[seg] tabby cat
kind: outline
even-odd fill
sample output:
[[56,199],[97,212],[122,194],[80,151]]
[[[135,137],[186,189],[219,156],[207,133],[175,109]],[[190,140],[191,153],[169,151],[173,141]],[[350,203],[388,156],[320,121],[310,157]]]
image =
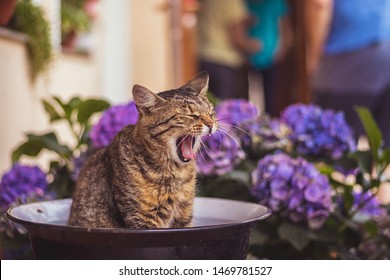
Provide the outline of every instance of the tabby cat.
[[196,179],[196,167],[194,162],[195,154],[200,146],[202,136],[214,133],[217,129],[217,123],[213,106],[206,98],[209,78],[207,72],[202,72],[180,88],[166,91],[156,94],[144,87],[139,85],[133,86],[133,98],[139,113],[139,119],[135,125],[130,125],[121,130],[109,146],[98,151],[89,158],[82,169],[77,181],[70,213],[69,224],[74,226],[108,228],[177,228],[191,226]]

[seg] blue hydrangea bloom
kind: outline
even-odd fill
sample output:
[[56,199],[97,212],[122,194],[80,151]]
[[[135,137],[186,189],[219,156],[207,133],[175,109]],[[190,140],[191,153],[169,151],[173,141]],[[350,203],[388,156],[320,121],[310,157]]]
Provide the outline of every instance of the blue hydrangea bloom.
[[136,108],[134,101],[124,105],[118,105],[112,106],[105,111],[104,112],[98,123],[93,126],[90,132],[89,136],[91,140],[92,144],[95,148],[100,148],[108,146],[113,139],[120,130],[126,126],[131,124],[135,124],[138,119],[138,112]]
[[48,183],[47,184],[46,174],[37,166],[28,166],[17,163],[12,166],[12,168],[3,175],[0,184],[0,208],[3,212],[8,208],[13,205],[22,203],[26,203],[29,197],[43,198],[47,189]]
[[283,153],[278,153],[266,156],[258,162],[257,168],[252,173],[252,184],[251,193],[260,203],[268,206],[275,212],[287,217],[294,222],[307,222],[310,228],[320,228],[329,215],[331,208],[331,187],[326,176],[322,175],[313,164],[302,158],[293,158]]
[[242,141],[244,147],[250,147],[253,142],[260,147],[265,149],[269,149],[282,148],[287,146],[290,142],[288,138],[288,135],[290,132],[289,128],[282,122],[278,119],[273,119],[266,116],[262,116],[240,124],[242,131],[239,130],[238,133]]
[[[222,175],[232,171],[235,166],[245,157],[245,155],[241,148],[239,142],[233,137],[233,132],[229,131],[222,132],[220,131],[210,136],[205,136],[202,140],[202,145],[201,149],[198,154],[197,159],[197,164],[199,172],[204,175]],[[225,134],[229,132],[229,135]]]
[[71,171],[70,176],[73,181],[76,181],[80,173],[84,163],[90,154],[90,150],[89,150],[82,152],[79,156],[73,157],[71,160],[73,167],[73,168]]
[[306,155],[323,156],[333,159],[340,159],[346,153],[356,150],[356,142],[353,136],[351,128],[347,125],[343,112],[335,112],[329,109],[324,110],[319,107],[314,105],[294,104],[286,108],[282,113],[281,120],[287,124],[291,130],[290,138],[299,153]]
[[363,192],[354,191],[353,194],[353,205],[351,210],[352,212],[356,212],[355,217],[361,218],[365,218],[369,219],[373,217],[377,217],[381,216],[384,212],[384,209],[382,208],[380,203],[377,197],[372,194],[371,192],[367,192],[363,193]]
[[216,113],[219,124],[219,130],[211,136],[207,136],[202,139],[202,147],[197,158],[197,164],[199,171],[202,175],[223,175],[233,170],[236,165],[246,156],[241,147],[241,138],[240,140],[237,127],[242,123],[257,117],[258,113],[257,107],[253,104],[246,100],[240,99],[232,99],[223,101],[216,106]]
[[223,101],[217,105],[215,109],[218,119],[220,123],[225,123],[233,125],[238,126],[242,123],[248,121],[257,117],[259,113],[257,106],[247,100],[243,99],[231,99]]

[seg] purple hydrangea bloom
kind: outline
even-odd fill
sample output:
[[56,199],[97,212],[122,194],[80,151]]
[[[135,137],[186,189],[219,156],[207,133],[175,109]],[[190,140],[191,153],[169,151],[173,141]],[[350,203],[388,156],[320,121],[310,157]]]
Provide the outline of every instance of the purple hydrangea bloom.
[[227,131],[223,132],[220,131],[210,136],[205,136],[202,140],[202,147],[197,157],[197,165],[200,173],[204,175],[222,175],[232,171],[235,166],[245,157],[245,155],[241,148],[239,143],[234,137],[232,133]]
[[231,99],[223,101],[217,105],[215,109],[220,123],[225,123],[237,126],[244,122],[248,121],[255,118],[259,115],[258,109],[256,105],[244,99]]
[[93,145],[96,148],[100,148],[108,146],[113,139],[120,130],[126,126],[131,124],[135,124],[138,119],[138,112],[136,108],[134,101],[124,105],[116,105],[109,108],[104,112],[100,120],[92,128],[89,135]]
[[370,192],[364,192],[366,193],[354,191],[356,192],[353,192],[353,201],[352,212],[356,212],[355,217],[365,218],[369,218],[381,216],[384,212],[384,209],[382,208],[380,203],[377,197],[375,196]]
[[240,99],[224,100],[216,106],[216,112],[217,118],[219,121],[219,131],[211,136],[207,136],[202,139],[202,148],[197,159],[197,165],[200,173],[204,175],[222,175],[232,171],[235,166],[246,156],[241,147],[241,140],[238,136],[236,126],[239,126],[243,122],[248,121],[254,118],[258,115],[257,107],[253,104],[246,100]]
[[25,203],[31,197],[39,198],[39,197],[43,198],[45,194],[48,184],[46,178],[46,174],[37,166],[27,166],[17,163],[12,166],[12,167],[9,171],[4,174],[1,180],[0,185],[0,209],[4,211],[11,206],[16,204]]
[[320,228],[329,215],[331,208],[331,187],[326,176],[322,175],[315,167],[314,165],[302,158],[293,158],[283,153],[268,155],[259,161],[257,167],[252,173],[252,184],[251,193],[259,202],[268,206],[275,212],[279,213],[283,216],[287,217],[294,222],[307,222],[310,228]]
[[253,142],[260,147],[266,149],[284,148],[284,147],[288,146],[290,142],[288,138],[290,131],[288,127],[282,122],[278,119],[273,119],[266,116],[262,116],[240,124],[242,131],[238,131],[240,137],[242,141],[244,147],[250,147]]
[[84,163],[90,155],[91,155],[90,150],[87,150],[83,152],[78,156],[74,157],[71,160],[73,167],[72,172],[71,170],[70,176],[73,181],[76,181],[79,175],[84,164]]
[[324,156],[334,159],[340,159],[346,153],[356,150],[356,142],[353,136],[352,131],[346,123],[343,112],[335,112],[329,109],[323,110],[319,107],[314,105],[294,104],[286,108],[282,113],[281,120],[287,124],[292,131],[290,138],[299,153],[307,155]]

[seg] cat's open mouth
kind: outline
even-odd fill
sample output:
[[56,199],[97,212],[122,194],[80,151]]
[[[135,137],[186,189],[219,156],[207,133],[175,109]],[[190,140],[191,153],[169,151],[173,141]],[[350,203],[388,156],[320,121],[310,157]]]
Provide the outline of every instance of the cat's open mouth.
[[184,162],[189,162],[190,160],[195,158],[195,152],[194,148],[196,137],[191,135],[185,135],[187,136],[179,137],[176,142],[177,152],[179,159]]

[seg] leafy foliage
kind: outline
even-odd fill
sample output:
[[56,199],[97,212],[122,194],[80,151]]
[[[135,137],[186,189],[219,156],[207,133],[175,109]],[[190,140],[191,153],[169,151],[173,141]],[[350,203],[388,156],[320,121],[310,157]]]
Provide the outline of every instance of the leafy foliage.
[[[390,259],[390,206],[380,205],[376,197],[379,187],[382,183],[390,181],[385,177],[385,170],[390,164],[390,150],[383,145],[382,136],[369,111],[364,108],[356,108],[364,127],[369,144],[369,150],[353,150],[351,139],[340,136],[341,128],[349,136],[342,115],[327,111],[327,120],[321,120],[321,110],[316,108],[305,111],[305,107],[299,106],[299,112],[305,116],[300,129],[296,129],[281,119],[271,119],[267,117],[258,117],[254,114],[246,114],[251,106],[240,101],[232,101],[221,106],[228,106],[228,111],[220,107],[219,112],[235,111],[234,125],[227,123],[220,127],[228,132],[242,148],[239,153],[234,153],[229,149],[221,150],[222,144],[208,145],[207,154],[212,150],[226,153],[224,157],[214,157],[214,166],[217,160],[221,160],[221,166],[229,159],[228,168],[204,172],[199,176],[198,195],[224,198],[263,203],[274,210],[273,215],[257,224],[253,230],[250,247],[250,253],[257,258],[280,259]],[[71,196],[78,169],[82,164],[83,160],[94,146],[89,136],[95,114],[107,109],[109,105],[106,101],[95,99],[82,100],[77,96],[66,102],[57,97],[42,101],[43,106],[52,124],[66,123],[74,139],[72,146],[62,143],[54,130],[41,134],[26,134],[26,140],[13,151],[12,158],[15,163],[22,157],[37,157],[45,150],[55,155],[55,159],[50,163],[48,188],[60,198]],[[130,104],[110,107],[93,128],[103,128],[101,133],[107,133],[107,128],[124,126],[123,116],[128,116],[133,122],[136,117]],[[322,207],[320,212],[313,211],[324,201],[322,195],[326,195],[326,208]],[[302,139],[309,139],[314,145],[307,145],[302,149]],[[340,148],[337,156],[333,156],[331,147]],[[312,147],[319,148],[315,154],[310,151]],[[314,218],[315,226],[309,222]],[[314,119],[309,113],[315,112]],[[243,153],[247,156],[242,160]]]
[[27,139],[18,147],[12,152],[12,162],[18,162],[22,156],[35,157],[39,156],[41,152],[45,150],[55,154],[56,158],[50,165],[50,172],[52,179],[48,188],[57,193],[58,198],[66,197],[70,197],[74,184],[74,180],[71,176],[75,169],[74,163],[74,159],[78,157],[89,148],[90,140],[88,135],[92,125],[93,116],[98,113],[108,108],[110,104],[104,100],[96,99],[89,99],[83,100],[78,97],[73,98],[67,102],[62,101],[58,96],[53,98],[41,101],[51,123],[63,122],[67,124],[73,138],[75,144],[71,146],[61,143],[55,131],[50,131],[43,134],[26,134]]
[[79,32],[86,32],[90,29],[92,24],[91,19],[88,15],[86,11],[84,10],[85,0],[61,0],[61,24],[62,34],[65,35],[72,31]]
[[[342,115],[330,111],[324,116],[320,108],[303,105],[292,105],[288,110],[290,115],[287,119],[285,114],[279,119],[256,118],[236,125],[250,133],[250,137],[240,130],[235,136],[246,154],[246,159],[226,173],[218,175],[204,174],[200,178],[200,196],[209,196],[263,203],[270,207],[274,207],[273,215],[257,224],[252,234],[250,252],[253,257],[271,259],[388,259],[390,255],[390,234],[388,229],[390,222],[389,207],[381,206],[376,197],[379,186],[388,181],[385,175],[385,169],[389,167],[389,149],[383,146],[382,135],[369,111],[364,108],[356,108],[362,121],[369,144],[369,150],[353,150],[355,145],[349,137],[349,128],[344,124]],[[277,162],[271,161],[262,165],[263,174],[260,181],[256,169],[257,163],[268,157],[272,159],[281,152],[295,158],[304,158],[313,164],[323,175],[327,176],[330,186],[329,191],[332,196],[332,207],[330,208],[322,227],[311,228],[305,219],[299,221],[291,219],[279,205],[292,206],[293,200],[300,201],[309,194],[299,192],[299,188],[312,188],[314,185],[308,180],[310,176],[299,176],[303,181],[296,181],[290,186],[287,165],[292,159]],[[308,209],[309,203],[304,203],[296,208]],[[262,191],[253,193],[253,187]],[[337,156],[330,156],[337,149]],[[299,174],[295,170],[292,179]],[[300,187],[294,190],[294,184]],[[285,202],[283,197],[289,197]]]

